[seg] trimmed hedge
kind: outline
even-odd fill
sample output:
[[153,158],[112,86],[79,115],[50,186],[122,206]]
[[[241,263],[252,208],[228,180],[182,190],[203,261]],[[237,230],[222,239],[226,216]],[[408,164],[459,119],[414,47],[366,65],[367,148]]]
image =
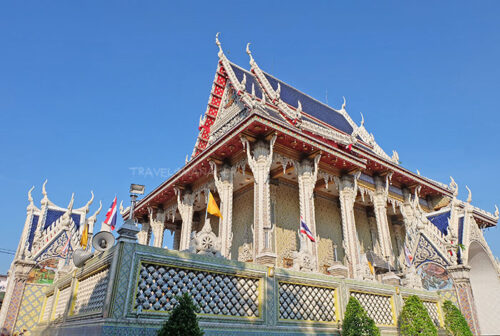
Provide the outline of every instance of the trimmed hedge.
[[373,319],[369,317],[364,309],[356,298],[351,296],[348,303],[342,326],[342,336],[380,336],[380,332],[378,328],[377,328]]
[[414,336],[418,335],[431,336],[438,336],[437,329],[429,315],[427,310],[418,296],[412,295],[406,300],[399,318],[399,331],[401,336]]
[[445,327],[449,335],[454,336],[473,336],[471,331],[466,320],[460,311],[451,301],[448,300],[443,303],[443,308],[445,316]]
[[189,294],[185,293],[184,295],[176,297],[178,303],[169,315],[169,317],[162,327],[158,332],[157,336],[201,336],[204,334],[201,330],[198,323],[198,318],[196,314],[199,310],[199,309],[194,303]]

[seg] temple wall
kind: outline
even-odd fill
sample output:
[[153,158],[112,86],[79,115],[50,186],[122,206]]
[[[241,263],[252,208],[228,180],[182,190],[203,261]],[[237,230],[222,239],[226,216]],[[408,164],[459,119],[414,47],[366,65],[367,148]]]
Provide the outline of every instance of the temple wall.
[[361,253],[364,253],[369,250],[373,250],[372,246],[373,246],[371,238],[370,227],[369,228],[368,218],[364,207],[359,207],[355,206],[354,210],[356,227],[360,244]]
[[[297,272],[289,269],[276,269],[271,274],[267,266],[240,262],[124,242],[120,242],[110,251],[117,254],[109,273],[110,253],[104,262],[99,255],[91,259],[85,268],[61,278],[46,291],[45,311],[50,313],[39,312],[43,316],[53,316],[51,320],[43,318],[32,335],[56,335],[63,336],[86,335],[120,335],[124,336],[143,335],[154,336],[174,306],[171,298],[185,291],[191,294],[200,308],[200,326],[207,336],[235,335],[235,331],[242,335],[337,335],[350,296],[356,296],[380,329],[382,336],[397,335],[397,321],[405,298],[411,295],[418,295],[423,301],[432,319],[441,328],[443,324],[440,306],[442,301],[437,293],[385,285],[379,283],[345,280],[322,274]],[[58,308],[61,295],[53,301],[54,295],[65,289],[70,283],[74,293],[61,303],[68,309],[58,320],[53,313]],[[223,306],[215,302],[227,302]],[[174,285],[164,286],[173,281]],[[216,286],[221,290],[212,290]]]
[[233,237],[231,249],[231,260],[239,260],[243,252],[243,245],[246,243],[252,243],[253,237],[251,227],[253,224],[253,187],[248,189],[234,194],[233,205],[233,210],[232,229]]
[[317,234],[319,235],[318,246],[318,259],[320,267],[327,265],[333,261],[334,261],[334,245],[337,245],[337,257],[339,261],[343,261],[345,254],[342,245],[342,230],[341,215],[338,203],[337,201],[319,196],[315,198],[315,213]]
[[294,188],[281,182],[276,191],[276,204],[275,208],[276,214],[276,236],[277,266],[279,267],[283,267],[283,258],[291,258],[291,251],[297,251],[299,247],[298,236],[300,213],[299,203],[298,188]]

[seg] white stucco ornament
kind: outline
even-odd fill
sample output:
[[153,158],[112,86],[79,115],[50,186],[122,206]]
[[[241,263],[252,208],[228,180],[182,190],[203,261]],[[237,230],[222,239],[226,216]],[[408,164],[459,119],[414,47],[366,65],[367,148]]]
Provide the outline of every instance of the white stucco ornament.
[[196,232],[192,232],[190,241],[189,252],[199,254],[211,255],[213,256],[220,257],[222,256],[220,252],[221,248],[221,241],[215,234],[212,230],[210,222],[210,218],[207,217],[204,225],[201,231],[197,233]]

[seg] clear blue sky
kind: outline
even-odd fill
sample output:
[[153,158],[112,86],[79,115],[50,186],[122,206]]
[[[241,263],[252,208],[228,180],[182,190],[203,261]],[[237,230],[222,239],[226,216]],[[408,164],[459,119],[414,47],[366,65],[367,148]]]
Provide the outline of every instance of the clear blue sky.
[[[251,41],[254,56],[262,68],[322,101],[327,90],[330,105],[339,107],[345,95],[348,111],[357,122],[364,113],[367,128],[386,151],[397,150],[405,167],[446,183],[454,176],[460,187],[460,198],[466,199],[465,184],[473,190],[473,204],[493,212],[495,203],[500,203],[500,162],[497,133],[500,122],[498,99],[500,84],[500,1],[421,1],[417,2],[329,1],[246,2],[114,1],[52,1],[34,2],[16,1],[0,3],[0,179],[2,192],[0,206],[2,235],[0,247],[15,250],[24,224],[28,189],[35,184],[34,198],[38,205],[41,198],[41,184],[48,177],[48,196],[57,204],[66,206],[72,192],[76,193],[76,207],[87,202],[91,188],[104,204],[99,223],[115,194],[128,202],[127,190],[131,182],[145,184],[149,192],[166,178],[163,174],[182,166],[186,155],[191,153],[196,138],[199,117],[205,110],[217,61],[217,49],[214,43],[214,34],[220,30],[223,46],[231,60],[248,68],[248,59],[243,48]],[[498,229],[490,229],[486,236],[495,254],[500,256],[500,234]],[[0,273],[6,272],[12,257],[0,253]],[[147,176],[134,175],[133,167],[149,168],[154,172]]]

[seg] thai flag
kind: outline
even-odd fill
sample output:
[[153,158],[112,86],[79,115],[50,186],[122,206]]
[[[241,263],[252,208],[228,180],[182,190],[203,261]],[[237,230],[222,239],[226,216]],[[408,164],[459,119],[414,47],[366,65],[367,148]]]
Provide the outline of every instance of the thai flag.
[[104,224],[110,225],[111,229],[112,230],[116,229],[115,228],[117,217],[117,198],[116,195],[112,203],[106,214],[106,219],[105,217]]
[[300,219],[301,229],[300,227],[300,232],[304,234],[313,242],[315,242],[315,240],[310,230],[306,224],[302,217]]

